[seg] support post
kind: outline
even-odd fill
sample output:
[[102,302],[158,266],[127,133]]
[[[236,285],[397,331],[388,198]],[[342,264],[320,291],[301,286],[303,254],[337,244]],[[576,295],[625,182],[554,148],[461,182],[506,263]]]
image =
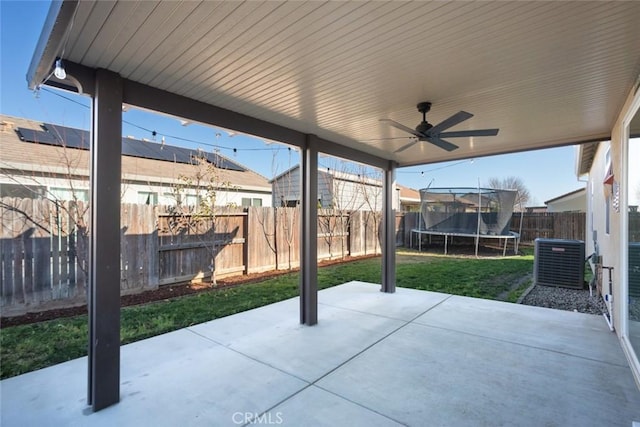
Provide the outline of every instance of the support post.
[[381,291],[387,293],[395,293],[396,274],[395,251],[395,211],[394,206],[395,180],[395,164],[390,162],[388,168],[384,171],[383,194],[383,208],[382,231],[381,235],[382,243],[382,284]]
[[317,323],[317,240],[318,182],[318,151],[314,135],[307,135],[305,146],[302,148],[301,163],[301,224],[300,247],[300,323],[311,326]]
[[118,402],[120,397],[120,213],[122,125],[122,99],[123,93],[121,77],[117,74],[106,70],[97,70],[95,76],[95,90],[92,107],[91,160],[91,229],[89,241],[90,256],[89,275],[89,299],[88,303],[89,321],[88,374],[88,403],[95,412]]

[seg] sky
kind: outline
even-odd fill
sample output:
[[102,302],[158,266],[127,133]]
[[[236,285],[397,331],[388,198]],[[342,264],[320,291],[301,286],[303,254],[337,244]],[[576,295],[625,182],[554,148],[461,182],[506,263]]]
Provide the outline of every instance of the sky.
[[[49,8],[49,2],[35,1],[0,1],[0,113],[45,122],[85,129],[90,128],[90,98],[46,87],[34,93],[27,88],[26,74]],[[528,206],[541,206],[546,201],[586,186],[575,177],[575,147],[565,147],[397,169],[397,183],[415,189],[430,187],[475,187],[486,184],[491,178],[519,177],[532,195]],[[211,151],[218,150],[222,154],[270,179],[299,163],[299,152],[285,145],[270,143],[254,138],[196,124],[182,125],[178,119],[144,111],[130,109],[123,114],[123,135],[160,142],[164,136],[165,144],[196,148]],[[351,169],[334,159],[320,158],[319,167]]]

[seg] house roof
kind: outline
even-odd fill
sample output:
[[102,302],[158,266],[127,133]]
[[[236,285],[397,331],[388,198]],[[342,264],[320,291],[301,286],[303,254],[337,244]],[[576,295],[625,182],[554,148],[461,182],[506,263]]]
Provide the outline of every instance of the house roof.
[[575,190],[556,197],[552,199],[545,201],[545,205],[552,203],[563,201],[576,198],[577,197],[584,195],[586,195],[586,188],[581,188],[576,190]]
[[[321,174],[326,174],[330,175],[335,178],[340,180],[354,182],[371,185],[372,186],[381,186],[383,181],[373,178],[372,178],[355,173],[348,172],[335,169],[331,168],[319,168],[318,171]],[[269,181],[271,183],[275,182],[284,176],[289,174],[299,169],[300,165],[296,165],[292,167],[281,173]]]
[[576,176],[579,177],[586,174],[590,171],[599,143],[600,142],[593,142],[591,143],[585,144],[578,146],[577,150],[576,159]]
[[[101,68],[120,74],[124,81],[124,101],[173,114],[183,112],[193,119],[302,147],[306,134],[402,166],[430,163],[609,139],[613,125],[640,72],[640,2],[535,2],[265,2],[258,4],[251,2],[79,2],[68,0],[53,3],[27,75],[32,89],[49,77],[56,58],[61,57],[70,76],[64,83],[53,78],[48,83],[74,88],[73,79]],[[422,142],[398,153],[412,135],[378,121],[390,118],[412,129],[421,119],[415,104],[425,101],[434,103],[426,118],[434,125],[462,109],[475,115],[450,130],[500,128],[498,136],[451,138],[460,148],[450,152]],[[193,110],[160,101],[168,93],[216,107],[216,114],[192,114]],[[153,96],[138,96],[145,91]]]
[[[586,174],[590,171],[592,165],[598,148],[599,142],[593,142],[591,143],[585,144],[578,146],[576,157],[576,175],[579,177]],[[629,125],[629,136],[632,138],[640,138],[640,114],[635,114]]]
[[[89,145],[89,133],[83,130],[48,124],[22,118],[0,115],[2,126],[0,143],[2,154],[0,168],[48,175],[61,174],[67,175],[88,176],[90,161],[88,149]],[[266,178],[219,154],[205,153],[180,147],[128,138],[123,138],[123,156],[122,169],[123,179],[167,183],[176,182],[179,176],[189,176],[194,173],[192,156],[205,156],[212,164],[223,166],[219,168],[221,181],[229,182],[235,187],[248,190],[271,191],[271,187]]]
[[400,200],[406,203],[411,202],[419,203],[421,200],[419,191],[415,189],[403,186],[397,183],[396,186],[399,190],[400,194],[399,193]]

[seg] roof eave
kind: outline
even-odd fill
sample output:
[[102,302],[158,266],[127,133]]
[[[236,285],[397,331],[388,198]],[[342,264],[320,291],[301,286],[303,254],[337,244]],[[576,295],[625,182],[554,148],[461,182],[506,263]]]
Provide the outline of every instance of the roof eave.
[[29,89],[33,90],[43,83],[48,78],[55,60],[60,57],[64,46],[64,41],[68,32],[71,28],[73,19],[79,3],[77,0],[52,0],[39,40],[37,44],[26,76]]
[[575,172],[577,177],[579,178],[584,175],[589,173],[594,159],[596,149],[598,145],[601,141],[593,141],[586,144],[579,145],[576,154],[576,159]]

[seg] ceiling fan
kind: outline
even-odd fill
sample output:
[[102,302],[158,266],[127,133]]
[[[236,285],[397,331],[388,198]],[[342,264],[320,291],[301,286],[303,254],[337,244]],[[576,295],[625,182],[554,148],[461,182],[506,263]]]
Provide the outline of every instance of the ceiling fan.
[[474,116],[473,114],[464,111],[460,111],[434,126],[426,121],[426,113],[431,110],[431,102],[422,102],[417,105],[417,110],[423,114],[423,121],[417,126],[415,130],[410,128],[390,119],[380,119],[379,121],[411,134],[417,138],[409,143],[399,148],[395,153],[401,152],[422,141],[428,142],[448,151],[452,151],[460,147],[443,139],[444,138],[469,137],[482,136],[494,136],[498,134],[499,129],[487,129],[458,131],[442,132],[447,129],[456,125]]

